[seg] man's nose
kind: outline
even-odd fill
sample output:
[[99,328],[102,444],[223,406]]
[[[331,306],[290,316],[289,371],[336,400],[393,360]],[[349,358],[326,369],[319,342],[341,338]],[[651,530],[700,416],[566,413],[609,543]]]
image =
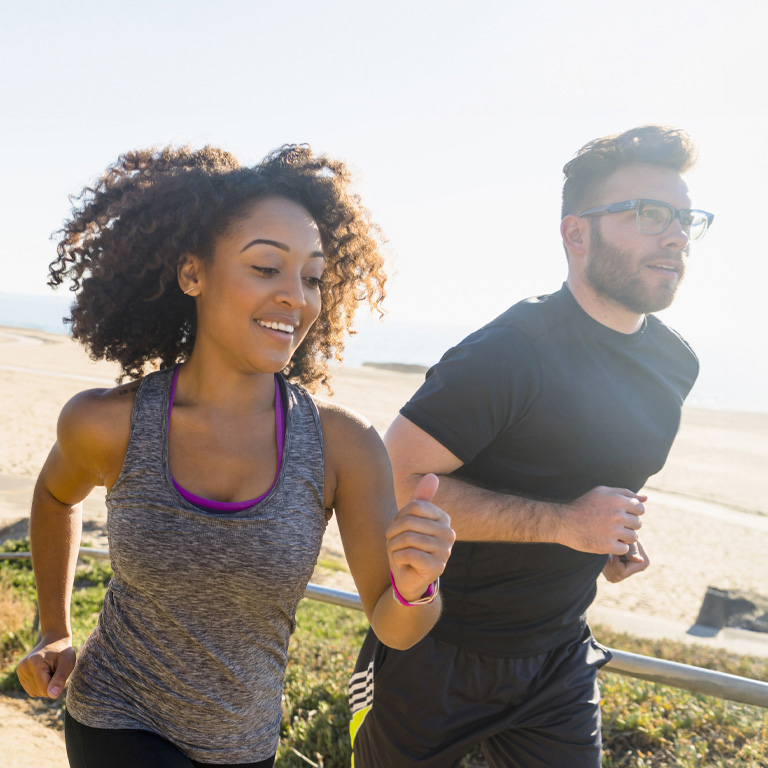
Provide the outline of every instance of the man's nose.
[[670,223],[667,228],[662,234],[663,243],[664,247],[674,250],[683,250],[689,243],[690,238],[688,234],[682,226],[679,216],[675,216]]

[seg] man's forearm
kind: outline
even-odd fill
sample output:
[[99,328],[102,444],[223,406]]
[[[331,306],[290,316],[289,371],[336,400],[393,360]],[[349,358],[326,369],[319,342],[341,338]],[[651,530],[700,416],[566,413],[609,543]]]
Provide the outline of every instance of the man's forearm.
[[390,457],[399,505],[407,502],[420,479],[427,473],[435,473],[441,480],[433,502],[448,513],[459,541],[555,543],[588,553],[624,555],[637,540],[646,498],[627,489],[598,486],[572,501],[565,503],[539,501],[478,487],[454,476],[464,462],[435,439],[400,414],[393,422],[385,436],[385,443]]
[[[538,501],[481,488],[451,476],[440,475],[440,485],[433,501],[451,516],[451,523],[459,541],[558,543],[581,552],[622,555],[627,553],[631,544],[637,541],[646,497],[637,495],[626,489],[599,486],[569,503]],[[395,474],[397,497],[409,493],[422,474]]]
[[[451,516],[451,525],[460,541],[515,542],[538,542],[553,543],[558,542],[558,530],[561,525],[560,504],[533,500],[485,489],[451,476],[439,475],[440,484],[433,501]],[[410,493],[422,475],[408,475],[396,483],[398,501]]]

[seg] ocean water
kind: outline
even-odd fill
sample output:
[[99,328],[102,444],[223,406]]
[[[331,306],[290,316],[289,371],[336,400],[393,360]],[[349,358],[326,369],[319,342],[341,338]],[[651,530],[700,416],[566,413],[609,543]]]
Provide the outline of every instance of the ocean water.
[[6,326],[30,328],[47,331],[53,333],[67,333],[67,329],[63,321],[68,312],[71,300],[68,294],[62,294],[46,296],[0,293],[0,325]]
[[[745,354],[743,350],[731,345],[719,345],[705,341],[694,345],[701,364],[700,376],[687,401],[692,406],[715,409],[768,412],[768,363],[765,356]],[[381,321],[364,317],[357,322],[358,332],[347,342],[344,362],[348,365],[361,365],[365,363],[395,363],[428,366],[437,361],[445,350],[461,341],[474,327],[390,321],[387,317]],[[40,296],[0,293],[0,325],[30,328],[65,334],[68,330],[62,319],[67,315],[70,299],[68,294]]]

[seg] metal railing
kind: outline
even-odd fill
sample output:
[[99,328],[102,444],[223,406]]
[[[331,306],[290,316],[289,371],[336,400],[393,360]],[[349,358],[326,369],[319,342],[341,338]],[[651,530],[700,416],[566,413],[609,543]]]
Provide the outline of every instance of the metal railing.
[[[612,658],[603,668],[612,672],[697,693],[746,704],[768,708],[768,683],[721,672],[609,648]],[[361,600],[357,594],[310,583],[306,590],[305,597],[355,610],[363,610]],[[78,550],[80,555],[101,559],[109,559],[109,549],[82,547]],[[9,559],[30,558],[30,552],[0,553],[0,558]]]

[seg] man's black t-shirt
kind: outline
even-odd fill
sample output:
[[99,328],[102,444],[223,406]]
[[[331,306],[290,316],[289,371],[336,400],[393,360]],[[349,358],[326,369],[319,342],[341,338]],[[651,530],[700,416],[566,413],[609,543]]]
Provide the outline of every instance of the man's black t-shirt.
[[[522,301],[444,355],[400,413],[465,463],[453,475],[492,490],[543,500],[570,502],[599,485],[639,490],[648,478],[662,468],[678,428],[682,403],[697,377],[698,361],[684,340],[651,315],[635,334],[622,334],[600,324],[582,310],[566,286],[556,293]],[[441,582],[445,612],[431,634],[440,639],[477,652],[502,657],[528,656],[544,652],[578,636],[607,556],[579,552],[557,544],[457,542]]]

